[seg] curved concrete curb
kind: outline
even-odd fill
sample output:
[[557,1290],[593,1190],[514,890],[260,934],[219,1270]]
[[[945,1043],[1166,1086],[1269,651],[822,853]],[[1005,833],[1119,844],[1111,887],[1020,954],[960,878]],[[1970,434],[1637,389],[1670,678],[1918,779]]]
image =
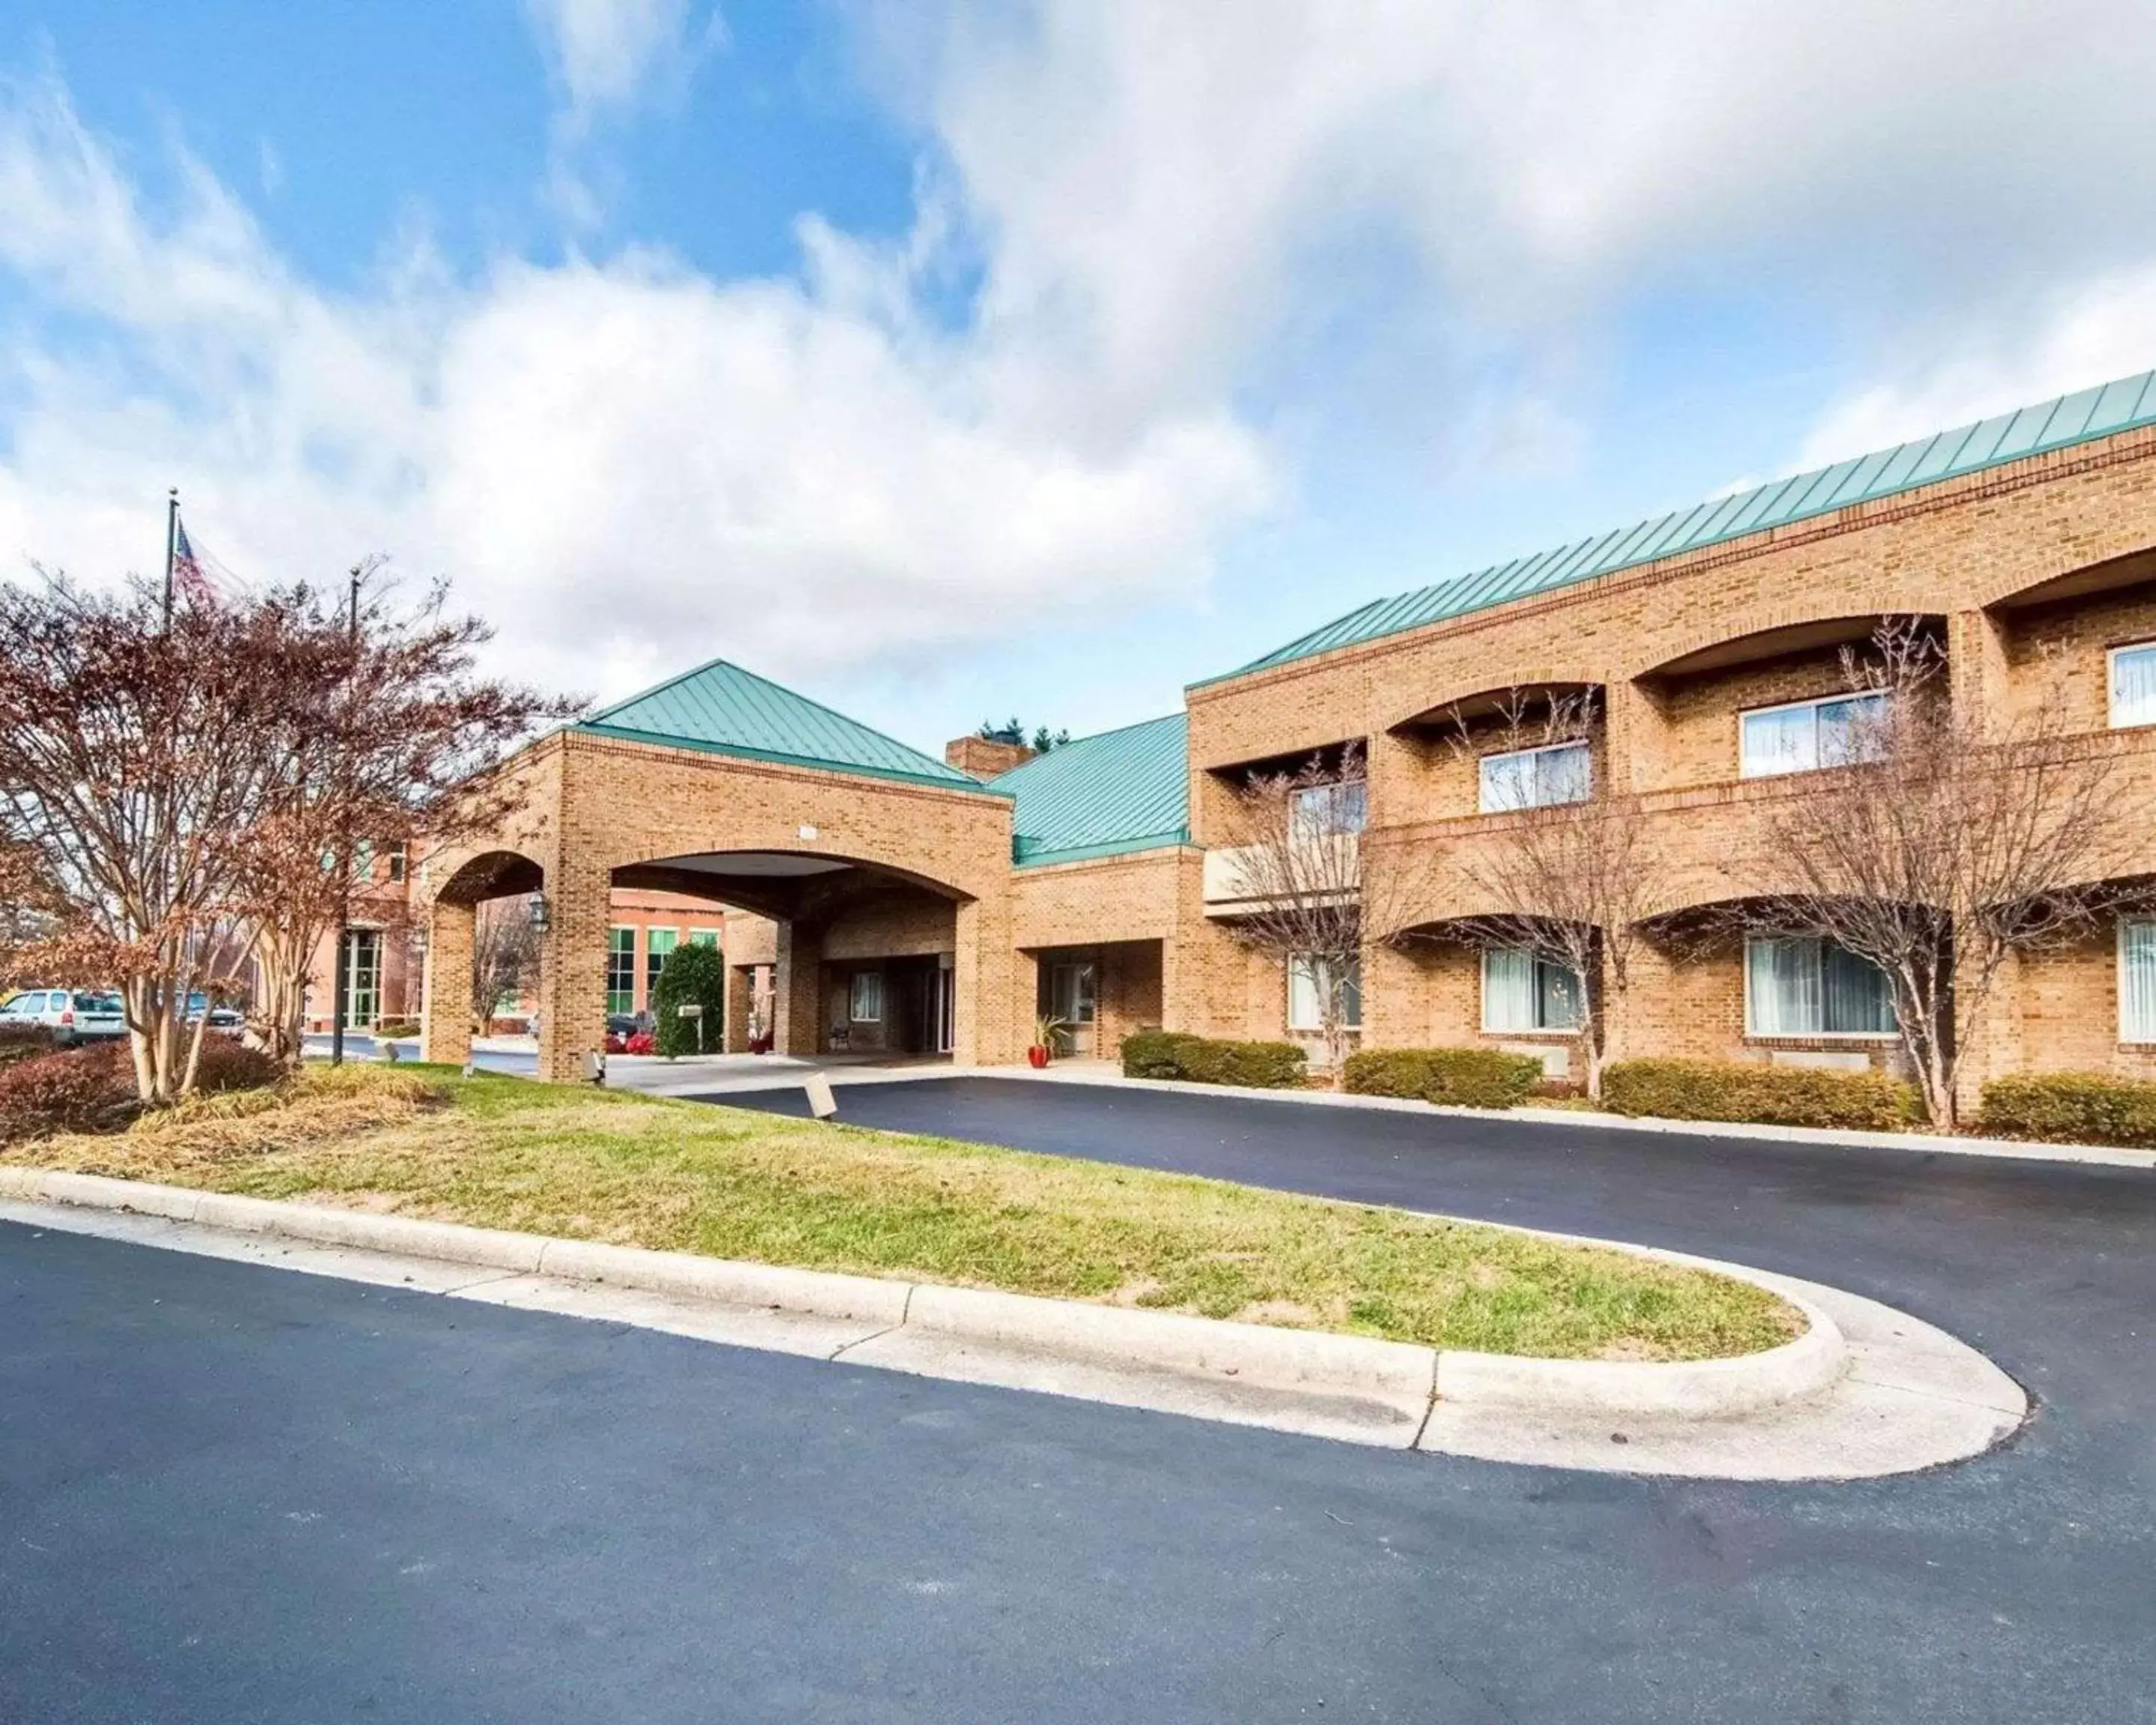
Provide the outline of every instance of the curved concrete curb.
[[860,1322],[968,1343],[1020,1348],[1054,1357],[1379,1403],[1419,1419],[1434,1404],[1547,1414],[1718,1419],[1753,1414],[1826,1393],[1847,1368],[1846,1348],[1836,1322],[1815,1303],[1747,1269],[1623,1245],[1616,1249],[1709,1270],[1763,1286],[1798,1307],[1810,1323],[1804,1334],[1773,1350],[1743,1357],[1681,1363],[1573,1361],[1498,1355],[934,1284],[919,1284],[581,1241],[54,1171],[0,1167],[0,1195],[139,1214],[212,1227]]

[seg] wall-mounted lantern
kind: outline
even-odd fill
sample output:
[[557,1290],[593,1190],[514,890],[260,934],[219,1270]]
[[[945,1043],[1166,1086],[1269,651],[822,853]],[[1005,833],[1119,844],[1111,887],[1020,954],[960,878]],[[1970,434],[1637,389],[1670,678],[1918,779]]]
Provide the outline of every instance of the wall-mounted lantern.
[[530,926],[536,931],[545,932],[550,926],[550,908],[548,901],[543,891],[533,891],[527,899],[527,910]]

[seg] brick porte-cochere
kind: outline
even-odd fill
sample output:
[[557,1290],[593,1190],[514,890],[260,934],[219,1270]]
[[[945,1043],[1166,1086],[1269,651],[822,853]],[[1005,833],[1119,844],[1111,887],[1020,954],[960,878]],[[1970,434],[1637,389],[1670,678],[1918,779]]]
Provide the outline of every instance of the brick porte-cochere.
[[1004,1064],[1022,1058],[1034,987],[1010,939],[1010,799],[983,790],[737,757],[570,730],[552,735],[511,762],[522,804],[500,833],[427,859],[421,889],[430,905],[425,1019],[427,1058],[458,1063],[470,1057],[470,958],[476,904],[488,897],[544,892],[547,914],[538,991],[540,1076],[559,1082],[582,1078],[585,1055],[603,1048],[610,897],[615,886],[660,889],[749,911],[775,923],[775,1047],[787,1054],[821,1052],[824,954],[858,953],[881,927],[932,928],[954,973],[953,1058],[962,1063]]

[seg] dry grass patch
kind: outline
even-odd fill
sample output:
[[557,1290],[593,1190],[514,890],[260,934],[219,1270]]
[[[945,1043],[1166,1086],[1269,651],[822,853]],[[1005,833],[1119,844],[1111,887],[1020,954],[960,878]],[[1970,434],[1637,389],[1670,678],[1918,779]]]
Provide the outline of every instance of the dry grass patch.
[[1449,1346],[1548,1357],[1691,1358],[1753,1352],[1786,1341],[1802,1324],[1794,1310],[1766,1291],[1717,1276],[1409,1213],[1303,1198],[1211,1180],[686,1103],[438,1071],[348,1068],[340,1074],[311,1071],[264,1107],[177,1109],[120,1137],[61,1138],[7,1151],[6,1158],[261,1196],[394,1209],[401,1214],[753,1260],[1075,1298]]

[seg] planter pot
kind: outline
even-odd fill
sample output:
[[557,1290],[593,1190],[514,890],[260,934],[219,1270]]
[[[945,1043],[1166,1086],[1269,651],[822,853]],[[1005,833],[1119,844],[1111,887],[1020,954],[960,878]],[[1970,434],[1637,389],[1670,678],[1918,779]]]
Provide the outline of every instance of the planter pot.
[[1039,1045],[1034,1045],[1029,1047],[1027,1053],[1028,1064],[1035,1070],[1043,1069],[1049,1064],[1050,1054],[1049,1049]]

